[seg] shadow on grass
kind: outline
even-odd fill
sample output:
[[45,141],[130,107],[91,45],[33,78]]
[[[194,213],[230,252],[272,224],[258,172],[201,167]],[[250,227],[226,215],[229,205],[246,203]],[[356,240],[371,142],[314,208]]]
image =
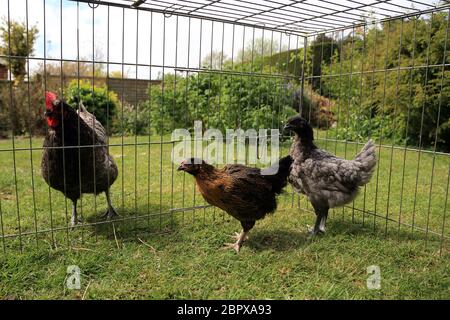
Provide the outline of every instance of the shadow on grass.
[[410,227],[404,226],[402,225],[400,229],[390,221],[386,229],[385,221],[378,221],[374,226],[373,221],[367,222],[363,225],[361,221],[354,221],[336,218],[327,220],[327,234],[324,236],[352,235],[356,236],[360,235],[373,236],[384,239],[403,241],[419,240],[422,241],[428,240],[429,241],[440,241],[440,237],[434,234],[429,233],[427,237],[425,231],[419,230],[415,230],[412,232]]
[[107,239],[118,239],[125,240],[136,239],[136,237],[140,237],[144,239],[152,234],[172,232],[176,227],[177,223],[167,205],[160,208],[159,204],[151,204],[150,207],[144,206],[140,207],[135,210],[126,209],[123,211],[118,210],[119,217],[116,218],[109,221],[99,218],[99,216],[91,216],[86,219],[86,222],[91,224],[92,232],[96,235],[104,236]]
[[[411,230],[403,226],[398,233],[397,225],[388,225],[386,234],[384,221],[377,223],[375,228],[369,222],[364,225],[360,222],[347,219],[332,218],[327,221],[327,233],[310,239],[306,226],[297,229],[272,225],[270,229],[262,229],[257,226],[250,232],[249,239],[244,245],[258,252],[273,250],[282,252],[290,251],[309,246],[312,242],[325,241],[330,243],[342,241],[343,237],[362,237],[404,241],[419,240],[425,243],[426,235],[420,230],[411,235]],[[150,204],[149,208],[145,205],[138,207],[136,211],[128,209],[119,212],[120,217],[115,220],[104,222],[97,216],[91,215],[86,218],[86,226],[90,237],[100,237],[118,245],[124,241],[147,242],[151,243],[156,234],[172,234],[182,229],[190,233],[194,232],[198,236],[200,229],[205,228],[205,234],[209,235],[211,226],[207,223],[217,224],[211,221],[204,223],[201,216],[194,221],[184,221],[179,217],[180,213],[172,213],[169,206],[159,207],[159,204]],[[180,232],[176,237],[172,237],[170,241],[191,241],[185,238],[185,232]],[[437,237],[429,234],[428,240],[441,240]],[[195,228],[187,231],[183,227],[188,225]],[[166,241],[156,241],[161,244]],[[186,213],[186,219],[190,219]]]
[[263,251],[271,249],[278,251],[288,251],[297,249],[308,244],[310,240],[308,238],[308,234],[305,232],[280,229],[257,231],[259,230],[255,229],[250,232],[249,236],[249,240],[245,244],[245,245],[257,251]]
[[[327,224],[327,230],[326,234],[320,235],[310,238],[306,228],[297,230],[276,229],[270,230],[259,230],[256,228],[251,231],[249,235],[249,239],[244,245],[258,251],[263,251],[271,249],[277,251],[291,251],[306,246],[316,241],[341,241],[343,236],[357,236],[376,237],[380,239],[404,241],[418,240],[425,242],[426,236],[424,232],[416,231],[412,234],[410,230],[398,230],[389,225],[385,233],[385,226],[381,223],[374,228],[373,225],[362,225],[362,223],[336,219],[330,219]],[[428,234],[428,241],[441,241],[438,236]]]

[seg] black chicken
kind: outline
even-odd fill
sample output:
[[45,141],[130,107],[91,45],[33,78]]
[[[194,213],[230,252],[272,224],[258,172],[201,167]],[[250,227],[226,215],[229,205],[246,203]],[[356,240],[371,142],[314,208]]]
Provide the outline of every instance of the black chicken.
[[238,253],[244,241],[247,239],[247,233],[252,229],[255,224],[256,220],[264,218],[266,214],[273,213],[277,206],[276,197],[287,184],[287,178],[292,160],[290,155],[279,160],[279,162],[270,168],[262,170],[257,168],[253,168],[238,164],[228,165],[222,169],[218,169],[202,160],[194,158],[188,159],[182,162],[178,169],[186,172],[194,176],[199,190],[202,195],[207,202],[212,205],[220,208],[241,222],[243,228],[242,232],[235,235],[236,242],[231,244],[226,244],[226,247],[235,249]]
[[354,160],[348,160],[336,157],[323,150],[320,149],[314,144],[313,129],[305,119],[299,116],[296,116],[288,120],[284,130],[289,130],[295,133],[294,141],[291,147],[290,154],[294,161],[291,167],[291,171],[288,180],[297,192],[305,194],[311,202],[317,216],[315,225],[312,231],[312,235],[325,232],[325,225],[328,214],[329,208],[345,205],[350,202],[356,197],[359,187],[368,183],[371,177],[376,164],[376,154],[374,144],[372,140],[368,141]]
[[97,194],[105,192],[108,205],[108,209],[102,217],[110,219],[117,214],[111,203],[109,189],[118,176],[118,169],[113,159],[108,152],[106,131],[99,121],[80,104],[77,112],[51,92],[46,92],[46,109],[45,116],[49,127],[44,142],[44,148],[41,166],[42,176],[49,186],[63,193],[73,204],[72,209],[71,226],[75,226],[80,221],[77,217],[77,201],[83,192]]

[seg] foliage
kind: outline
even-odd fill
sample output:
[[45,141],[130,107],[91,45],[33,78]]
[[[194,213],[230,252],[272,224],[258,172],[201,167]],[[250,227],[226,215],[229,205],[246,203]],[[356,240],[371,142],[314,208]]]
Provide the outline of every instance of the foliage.
[[[333,100],[319,94],[314,91],[311,87],[304,88],[304,95],[301,94],[301,89],[297,90],[294,95],[294,109],[297,111],[314,126],[325,129],[330,128],[335,122],[335,118],[334,114],[332,110],[335,104]],[[300,98],[302,98],[302,102],[300,105]]]
[[335,111],[340,122],[339,137],[361,137],[374,136],[399,142],[405,142],[410,145],[433,148],[436,142],[437,149],[450,151],[450,110],[448,106],[450,97],[450,71],[443,69],[442,64],[448,62],[449,50],[443,46],[449,41],[446,39],[447,13],[437,13],[430,17],[413,19],[388,21],[375,28],[371,28],[365,33],[356,33],[345,38],[339,51],[335,51],[329,62],[322,62],[322,75],[318,91],[336,101]]
[[[94,70],[92,63],[74,62],[69,61],[65,61],[61,63],[56,62],[52,63],[52,62],[39,63],[37,68],[34,70],[34,74],[39,74],[43,77],[60,76],[62,72],[63,77],[90,77],[88,78],[97,77],[105,77],[104,65],[100,64],[96,64]],[[83,58],[80,59],[83,60]]]
[[116,93],[110,91],[104,86],[93,86],[90,81],[79,81],[75,80],[70,82],[65,93],[65,100],[71,105],[77,105],[78,101],[81,101],[88,111],[94,114],[98,121],[100,121],[105,128],[109,128],[110,134],[116,127],[116,114],[120,107],[120,103]]
[[256,62],[259,58],[266,57],[270,57],[280,52],[283,52],[287,50],[286,46],[280,47],[277,40],[269,39],[258,38],[247,43],[243,51],[241,48],[237,53],[233,61],[238,64]]
[[316,90],[320,90],[321,86],[320,84],[321,80],[319,76],[323,74],[323,66],[331,63],[331,57],[339,57],[339,52],[338,50],[340,43],[332,38],[322,34],[321,34],[316,37],[308,47],[307,54],[307,63],[305,67],[306,70],[310,70],[312,78],[311,83],[312,87]]
[[8,27],[8,20],[5,20],[0,28],[0,37],[3,43],[0,47],[0,54],[7,56],[25,57],[22,59],[10,59],[11,72],[14,76],[17,83],[22,81],[24,77],[27,73],[26,68],[26,57],[33,55],[33,48],[38,34],[38,30],[36,26],[29,26],[27,30],[27,24],[11,20]]
[[[204,127],[218,128],[224,132],[227,128],[255,129],[264,128],[280,128],[283,120],[296,113],[292,107],[293,84],[276,78],[229,74],[214,74],[205,72],[182,77],[178,75],[165,75],[163,86],[152,86],[149,90],[149,100],[145,107],[150,111],[152,127],[156,129],[158,133],[171,131],[175,128],[192,128],[195,120],[202,120]],[[251,65],[243,64],[238,67],[241,72],[250,72]],[[225,68],[231,68],[228,64]]]
[[129,135],[148,135],[152,133],[150,125],[150,116],[145,104],[141,104],[136,107],[132,105],[123,105],[123,122],[119,119],[122,119],[122,115],[119,116],[118,124],[116,127],[116,132],[118,132]]
[[228,59],[227,55],[220,51],[212,51],[211,53],[207,55],[203,58],[201,63],[202,67],[211,69],[218,70],[222,67],[223,63],[227,61]]
[[43,118],[44,106],[44,95],[41,77],[33,77],[31,81],[26,83],[18,83],[15,85],[10,85],[6,82],[0,84],[0,137],[7,137],[12,133],[17,136],[31,133],[32,135],[44,133],[46,128],[45,122]]

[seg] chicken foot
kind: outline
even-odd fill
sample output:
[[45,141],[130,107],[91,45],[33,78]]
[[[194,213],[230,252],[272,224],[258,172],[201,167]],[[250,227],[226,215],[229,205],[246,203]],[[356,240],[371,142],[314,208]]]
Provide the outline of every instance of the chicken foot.
[[245,241],[248,240],[248,235],[247,237],[248,232],[252,229],[255,224],[255,221],[241,221],[241,226],[242,224],[243,229],[241,233],[237,233],[233,236],[231,237],[236,239],[236,243],[225,243],[224,245],[224,249],[234,249],[238,254],[240,250],[240,249]]
[[100,218],[108,220],[110,220],[115,217],[120,217],[120,216],[116,211],[112,205],[110,197],[109,191],[108,189],[105,193],[108,205],[108,208],[106,212],[100,216]]
[[233,236],[230,236],[235,239],[236,239],[236,242],[234,243],[225,243],[223,249],[233,249],[237,252],[235,253],[239,253],[240,249],[245,241],[248,240],[248,235],[247,237],[248,231],[246,231],[242,230],[241,233],[237,233]]

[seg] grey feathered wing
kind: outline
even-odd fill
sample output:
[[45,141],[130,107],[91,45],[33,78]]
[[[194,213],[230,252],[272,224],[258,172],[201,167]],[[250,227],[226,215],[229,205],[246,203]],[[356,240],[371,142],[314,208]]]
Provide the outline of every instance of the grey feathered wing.
[[354,160],[349,160],[338,158],[330,154],[323,150],[316,149],[312,152],[311,157],[302,163],[298,174],[302,188],[312,201],[322,202],[327,201],[330,207],[341,205],[353,199],[357,192],[359,187],[365,184],[369,181],[376,163],[375,148],[372,141],[369,141],[363,148],[361,152],[356,156]]

